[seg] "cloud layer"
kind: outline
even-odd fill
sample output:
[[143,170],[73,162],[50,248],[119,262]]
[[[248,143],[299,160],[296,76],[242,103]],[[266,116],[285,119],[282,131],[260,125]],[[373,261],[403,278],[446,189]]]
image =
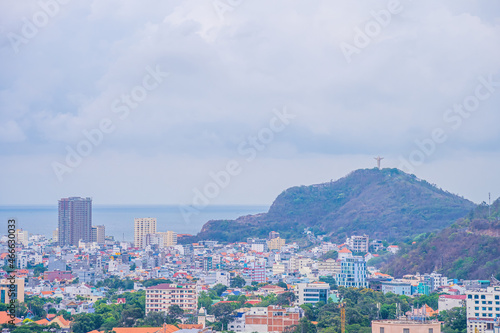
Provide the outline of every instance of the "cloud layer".
[[[210,203],[215,204],[268,204],[287,186],[327,181],[341,177],[353,169],[376,166],[372,156],[384,155],[384,167],[401,167],[401,160],[413,157],[412,172],[444,188],[478,202],[486,199],[488,192],[500,197],[500,177],[496,170],[500,162],[500,84],[500,5],[485,1],[372,1],[368,3],[339,1],[250,1],[246,0],[126,1],[94,1],[84,3],[66,0],[0,2],[0,72],[0,180],[7,190],[0,192],[0,202],[7,204],[54,203],[58,198],[72,195],[93,196],[96,203],[176,204],[193,202],[193,191],[212,181],[208,173],[223,170],[229,160],[237,160],[243,169]],[[284,130],[276,133],[249,163],[237,148],[268,127],[274,111],[285,108],[296,116]],[[491,77],[491,92],[470,112],[448,114],[462,117],[459,126],[445,117],[447,110],[475,95],[478,84]],[[427,142],[437,128],[443,131],[447,140],[422,148],[417,142]],[[81,162],[68,165],[68,151],[80,151]],[[93,144],[87,135],[101,131]],[[356,50],[346,57],[345,44]],[[169,73],[155,80],[154,72]],[[59,178],[53,167],[59,165]]]

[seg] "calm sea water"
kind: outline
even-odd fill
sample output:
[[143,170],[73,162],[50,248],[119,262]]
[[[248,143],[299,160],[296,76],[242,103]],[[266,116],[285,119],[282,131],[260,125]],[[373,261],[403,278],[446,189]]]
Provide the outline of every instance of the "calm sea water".
[[[269,206],[211,206],[198,209],[198,214],[191,214],[187,220],[181,212],[178,206],[155,205],[143,206],[123,206],[93,205],[92,217],[93,225],[106,225],[106,235],[112,235],[118,240],[133,241],[134,218],[153,217],[157,218],[157,231],[164,231],[171,230],[181,233],[197,234],[205,222],[214,219],[234,219],[240,216],[267,212]],[[5,235],[7,231],[7,219],[16,217],[17,227],[28,231],[32,234],[42,234],[52,238],[52,232],[58,227],[58,216],[57,205],[52,206],[0,206],[0,220],[5,227],[0,230],[0,235]]]

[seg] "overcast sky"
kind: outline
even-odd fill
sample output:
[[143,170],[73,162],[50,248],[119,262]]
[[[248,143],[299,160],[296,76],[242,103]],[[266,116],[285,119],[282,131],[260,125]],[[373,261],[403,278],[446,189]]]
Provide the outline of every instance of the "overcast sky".
[[478,203],[500,194],[500,3],[486,0],[398,1],[192,0],[180,1],[68,0],[14,1],[1,0],[0,13],[0,204],[55,204],[61,196],[92,196],[95,204],[269,204],[285,188],[339,179],[354,169],[375,167],[374,156],[383,156],[382,167],[398,167]]

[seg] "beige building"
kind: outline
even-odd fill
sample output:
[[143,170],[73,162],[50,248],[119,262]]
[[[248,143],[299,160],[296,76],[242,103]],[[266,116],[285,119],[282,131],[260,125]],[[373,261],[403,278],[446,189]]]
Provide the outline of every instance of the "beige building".
[[273,263],[273,268],[272,266],[273,271],[273,275],[281,275],[287,272],[287,268],[285,264],[283,263]]
[[147,234],[152,234],[156,233],[156,218],[134,218],[134,246],[138,248],[144,248],[144,239]]
[[164,247],[168,247],[177,245],[177,233],[173,231],[167,231],[165,232],[159,232],[156,234],[160,234],[163,238],[163,245]]
[[28,247],[29,237],[29,232],[25,230],[21,229],[17,229],[15,233],[16,238],[16,242],[17,244],[21,244],[26,247],[27,245]]
[[381,320],[377,321],[372,321],[372,333],[441,333],[441,323],[438,321],[429,321],[425,322],[408,320]]
[[281,247],[285,246],[286,241],[278,236],[278,237],[272,239],[268,241],[268,249],[271,250],[281,250]]
[[104,225],[101,225],[97,226],[92,226],[92,242],[95,242],[99,244],[105,244],[105,227]]
[[57,228],[53,231],[53,235],[52,238],[53,242],[58,242],[58,237],[59,229]]
[[290,266],[289,268],[290,272],[298,271],[303,268],[311,266],[313,264],[313,260],[311,258],[293,257],[289,259]]
[[24,278],[16,278],[11,280],[9,279],[0,279],[0,302],[6,304],[10,302],[9,291],[11,296],[14,292],[16,294],[16,298],[21,302],[24,302]]
[[341,272],[341,263],[336,261],[336,260],[331,258],[324,261],[321,261],[317,263],[317,267],[320,272],[322,271],[326,271],[332,274],[333,275],[340,274]]
[[153,286],[146,289],[146,314],[151,311],[162,312],[168,312],[169,307],[174,304],[177,305],[186,312],[196,314],[197,312],[198,301],[196,288],[196,284],[158,284],[160,285]]

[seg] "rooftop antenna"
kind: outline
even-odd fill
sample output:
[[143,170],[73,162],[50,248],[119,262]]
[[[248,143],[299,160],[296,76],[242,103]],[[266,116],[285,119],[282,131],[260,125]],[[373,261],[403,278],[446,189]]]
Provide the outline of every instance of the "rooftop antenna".
[[491,194],[489,191],[489,218],[491,218]]
[[383,157],[378,156],[373,158],[377,161],[377,165],[378,169],[381,169],[381,160],[382,160],[385,158]]

